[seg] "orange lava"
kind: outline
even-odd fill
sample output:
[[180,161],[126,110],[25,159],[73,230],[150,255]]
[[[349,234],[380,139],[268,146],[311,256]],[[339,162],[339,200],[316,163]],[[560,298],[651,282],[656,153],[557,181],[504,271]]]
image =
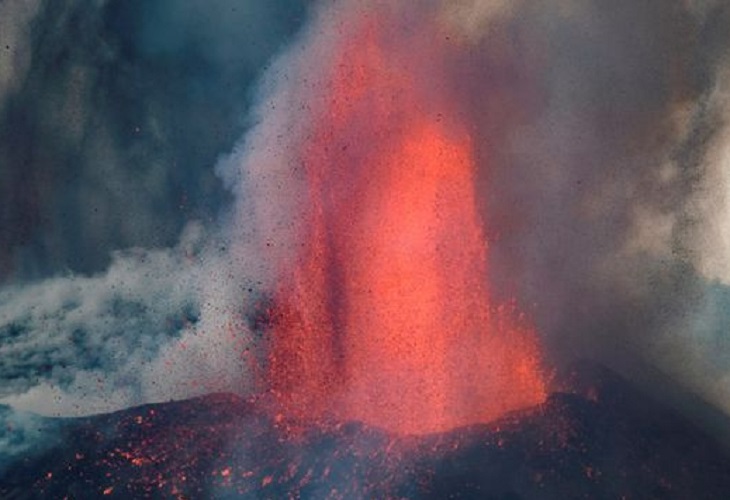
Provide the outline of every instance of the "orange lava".
[[519,317],[513,305],[494,304],[486,282],[487,246],[475,200],[474,183],[475,168],[470,134],[450,107],[445,83],[428,70],[440,53],[424,39],[424,53],[404,54],[391,51],[379,29],[369,25],[342,48],[328,78],[329,96],[323,113],[313,116],[312,133],[300,154],[308,182],[310,211],[307,242],[298,260],[285,272],[274,300],[276,310],[268,371],[269,383],[283,414],[296,421],[331,418],[360,421],[402,434],[424,434],[492,420],[507,412],[541,403],[546,394],[536,337],[524,318]]

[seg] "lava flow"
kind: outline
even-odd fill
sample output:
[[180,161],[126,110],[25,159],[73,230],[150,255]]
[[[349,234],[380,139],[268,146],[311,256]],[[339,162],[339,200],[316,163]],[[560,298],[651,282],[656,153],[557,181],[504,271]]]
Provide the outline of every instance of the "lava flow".
[[447,52],[424,34],[411,34],[416,51],[395,50],[381,28],[370,23],[342,46],[327,78],[328,100],[319,114],[313,113],[311,132],[298,153],[306,173],[309,206],[306,244],[292,268],[284,270],[276,295],[268,378],[283,415],[296,420],[317,420],[328,417],[360,421],[402,434],[424,434],[492,420],[507,412],[541,403],[547,396],[536,335],[513,304],[498,304],[491,298],[487,280],[487,244],[476,205],[474,188],[475,162],[469,129],[449,102],[448,87],[433,68]]

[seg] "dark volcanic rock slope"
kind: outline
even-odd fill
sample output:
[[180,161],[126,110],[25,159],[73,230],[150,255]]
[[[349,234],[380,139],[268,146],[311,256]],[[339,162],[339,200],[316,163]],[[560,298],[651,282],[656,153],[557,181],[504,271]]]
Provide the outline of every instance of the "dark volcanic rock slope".
[[591,378],[587,395],[556,393],[543,405],[484,426],[475,426],[440,435],[400,438],[354,423],[314,430],[292,437],[284,427],[233,395],[212,395],[188,401],[151,405],[91,418],[42,421],[44,451],[29,451],[3,469],[0,479],[1,499],[46,498],[443,498],[564,499],[730,498],[730,456],[712,438],[670,410],[607,372],[593,370],[587,376]]

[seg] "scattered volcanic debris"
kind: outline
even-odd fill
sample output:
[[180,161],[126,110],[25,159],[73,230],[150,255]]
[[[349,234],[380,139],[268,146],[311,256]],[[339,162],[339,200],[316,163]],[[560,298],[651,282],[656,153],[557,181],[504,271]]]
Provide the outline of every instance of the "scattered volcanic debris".
[[554,393],[542,405],[507,416],[488,425],[469,426],[441,434],[398,436],[354,422],[292,435],[287,428],[257,410],[257,405],[226,393],[189,400],[144,406],[107,415],[57,421],[61,443],[38,455],[26,455],[6,468],[0,480],[0,497],[11,499],[44,498],[494,498],[506,499],[597,498],[725,498],[730,488],[730,455],[716,441],[670,409],[603,368],[583,371],[584,394]]

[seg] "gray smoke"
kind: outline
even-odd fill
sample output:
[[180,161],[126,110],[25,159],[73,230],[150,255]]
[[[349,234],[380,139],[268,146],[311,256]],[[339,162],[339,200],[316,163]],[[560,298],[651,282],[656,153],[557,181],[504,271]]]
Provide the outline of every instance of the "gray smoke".
[[[85,414],[219,390],[247,391],[245,358],[251,339],[244,316],[266,280],[263,265],[229,253],[228,238],[237,231],[220,226],[219,213],[233,198],[213,169],[220,155],[226,154],[252,123],[247,119],[257,76],[304,21],[304,1],[114,1],[34,2],[4,0],[0,4],[0,35],[3,45],[0,63],[0,287],[0,400],[44,414]],[[238,220],[240,230],[245,233],[247,220]]]
[[229,197],[211,169],[219,155],[229,150],[245,130],[251,88],[259,72],[302,22],[303,3],[295,0],[202,1],[160,0],[152,2],[138,1],[77,0],[63,3],[4,0],[0,5],[2,52],[0,63],[0,179],[0,281],[38,279],[61,272],[97,273],[108,266],[112,250],[137,246],[160,248],[173,246],[188,219],[212,220]]
[[553,359],[558,365],[582,357],[594,357],[634,376],[643,364],[659,370],[719,405],[730,410],[730,392],[721,388],[730,368],[727,331],[727,290],[715,280],[725,280],[729,252],[726,243],[728,185],[724,171],[727,164],[727,73],[730,51],[730,7],[726,2],[604,2],[578,0],[522,5],[518,12],[494,26],[460,70],[470,91],[465,93],[465,109],[472,110],[482,138],[482,191],[489,234],[496,235],[492,252],[493,280],[506,295],[516,294],[531,309]]
[[[2,35],[13,48],[0,59],[0,198],[0,272],[6,283],[0,295],[0,331],[4,363],[0,366],[5,402],[46,412],[81,413],[214,390],[247,390],[245,351],[259,345],[244,320],[260,295],[268,291],[278,261],[293,258],[299,239],[296,221],[302,207],[298,163],[289,146],[307,138],[311,110],[326,99],[326,89],[313,85],[347,35],[347,19],[368,16],[375,7],[389,9],[403,30],[429,25],[419,20],[440,15],[459,49],[444,68],[477,147],[479,199],[489,237],[492,287],[505,298],[516,297],[542,336],[551,361],[559,366],[579,357],[591,356],[631,373],[631,365],[651,365],[729,412],[730,338],[726,333],[730,306],[730,179],[725,171],[730,159],[730,39],[730,6],[724,1],[555,0],[541,3],[449,0],[406,5],[394,1],[322,3],[297,39],[292,35],[304,20],[304,2],[79,1],[67,3],[3,1],[0,10],[14,18]],[[290,48],[269,65],[269,60],[288,40]]]

